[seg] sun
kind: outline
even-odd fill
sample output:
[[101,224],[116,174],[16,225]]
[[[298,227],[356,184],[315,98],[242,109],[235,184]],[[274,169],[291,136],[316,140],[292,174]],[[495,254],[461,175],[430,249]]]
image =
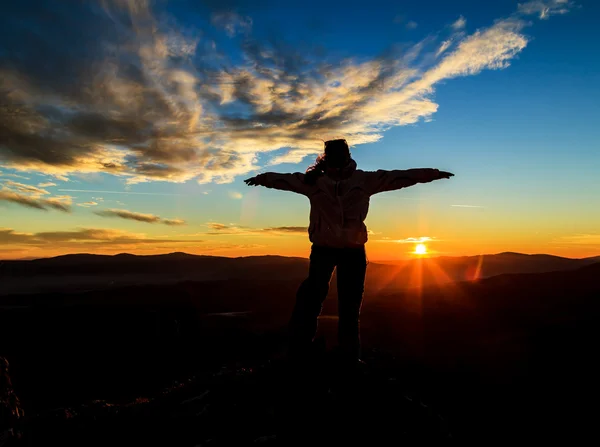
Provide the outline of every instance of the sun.
[[414,253],[419,255],[423,255],[427,254],[427,249],[426,245],[421,243],[416,245]]

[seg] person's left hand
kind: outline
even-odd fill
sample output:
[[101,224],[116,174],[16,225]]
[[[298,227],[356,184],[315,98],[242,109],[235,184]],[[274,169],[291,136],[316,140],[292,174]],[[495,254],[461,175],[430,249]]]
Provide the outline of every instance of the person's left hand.
[[448,179],[454,176],[454,174],[449,172],[443,171],[439,171],[439,178],[442,179]]

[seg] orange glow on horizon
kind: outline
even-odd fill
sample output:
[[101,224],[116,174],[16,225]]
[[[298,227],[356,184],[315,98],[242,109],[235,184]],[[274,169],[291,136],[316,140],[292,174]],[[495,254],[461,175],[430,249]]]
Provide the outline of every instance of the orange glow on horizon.
[[[172,242],[162,232],[155,233],[143,233],[139,241],[124,243],[108,241],[102,244],[92,241],[74,242],[68,241],[36,246],[31,245],[5,244],[0,250],[0,260],[31,258],[40,258],[79,253],[89,253],[111,255],[121,253],[148,255],[182,252],[199,255],[208,255],[232,257],[276,255],[309,258],[311,244],[306,237],[276,235],[243,237],[239,235],[229,235],[205,237],[200,233],[188,242],[183,241],[188,235],[172,235],[177,239]],[[444,234],[435,242],[435,246],[421,242],[402,247],[392,241],[372,239],[366,246],[369,260],[373,262],[403,261],[418,258],[474,256],[480,256],[480,262],[485,261],[481,256],[507,252],[530,254],[542,253],[571,258],[584,258],[600,255],[599,249],[593,245],[588,247],[584,245],[560,246],[540,241],[512,242],[506,238],[499,237],[493,240],[488,238],[461,237],[453,240]],[[472,280],[480,276],[483,265],[465,275],[465,280]],[[421,252],[420,244],[425,245],[425,253]],[[153,241],[144,243],[144,237]],[[202,241],[195,240],[200,236]]]

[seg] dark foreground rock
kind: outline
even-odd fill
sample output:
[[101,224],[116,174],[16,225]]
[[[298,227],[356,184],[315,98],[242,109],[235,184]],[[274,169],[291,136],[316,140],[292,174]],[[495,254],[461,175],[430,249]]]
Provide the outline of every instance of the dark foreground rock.
[[153,396],[141,397],[129,402],[113,402],[95,401],[70,408],[59,408],[32,416],[21,426],[22,438],[16,445],[71,445],[75,446],[126,445],[210,446],[233,445],[333,445],[350,442],[366,442],[370,445],[445,443],[451,440],[451,433],[441,416],[414,397],[407,396],[401,379],[384,366],[374,355],[368,356],[368,366],[354,370],[341,368],[327,355],[299,367],[290,368],[287,362],[280,360],[269,361],[256,367],[234,365],[196,375]]

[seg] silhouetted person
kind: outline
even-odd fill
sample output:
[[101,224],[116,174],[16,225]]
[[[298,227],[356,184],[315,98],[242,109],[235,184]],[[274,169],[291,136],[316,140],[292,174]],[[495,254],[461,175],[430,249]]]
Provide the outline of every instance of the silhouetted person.
[[367,262],[365,248],[368,237],[367,229],[364,223],[368,213],[370,196],[381,192],[394,190],[439,179],[450,178],[453,174],[435,169],[381,170],[373,172],[358,170],[345,139],[325,141],[325,151],[305,173],[266,173],[244,180],[248,186],[260,186],[298,193],[307,196],[311,204],[309,234],[312,245],[308,278],[299,287],[295,306],[290,323],[290,353],[301,356],[309,352],[317,327],[317,320],[327,295],[332,274],[337,267],[339,321],[338,336],[340,351],[347,360],[358,360],[360,355],[359,316],[362,303]]

